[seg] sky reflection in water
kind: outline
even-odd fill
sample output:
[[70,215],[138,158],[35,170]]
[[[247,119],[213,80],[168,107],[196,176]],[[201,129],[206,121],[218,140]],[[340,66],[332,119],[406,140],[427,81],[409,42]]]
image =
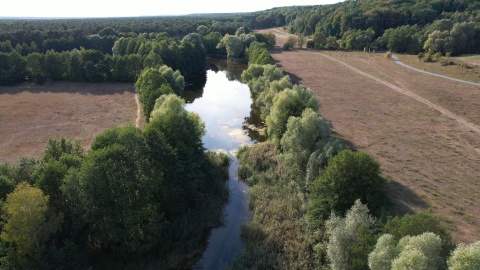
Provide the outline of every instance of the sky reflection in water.
[[221,71],[215,72],[210,69],[207,73],[207,82],[204,88],[202,97],[197,99],[192,103],[186,105],[186,110],[198,113],[205,123],[206,130],[206,134],[203,139],[204,145],[207,149],[214,150],[223,150],[230,153],[243,144],[248,144],[253,143],[251,139],[242,128],[244,118],[250,116],[250,109],[251,102],[248,86],[238,81],[229,81],[226,75],[227,71]]

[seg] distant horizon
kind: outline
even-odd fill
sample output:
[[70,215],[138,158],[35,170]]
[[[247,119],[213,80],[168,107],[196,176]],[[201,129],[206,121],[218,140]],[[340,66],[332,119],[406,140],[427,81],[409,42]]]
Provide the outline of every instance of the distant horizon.
[[85,0],[80,4],[70,3],[58,0],[46,0],[44,1],[30,0],[24,1],[9,1],[5,3],[0,11],[0,19],[73,19],[106,18],[143,17],[161,17],[184,16],[203,14],[207,15],[218,14],[225,14],[248,13],[266,10],[278,7],[298,6],[324,5],[344,2],[339,0],[298,0],[292,5],[292,1],[282,0],[274,0],[256,1],[252,0],[236,1],[229,1],[221,2],[208,0],[200,2],[195,2],[183,0],[176,0],[173,5],[171,3],[162,5],[161,1],[154,2],[150,0],[137,0],[131,5],[114,4],[91,0]]

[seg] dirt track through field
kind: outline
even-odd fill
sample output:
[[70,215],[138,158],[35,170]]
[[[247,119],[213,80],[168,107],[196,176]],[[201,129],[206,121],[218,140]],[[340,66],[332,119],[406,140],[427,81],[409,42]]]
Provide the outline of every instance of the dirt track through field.
[[320,54],[321,56],[329,59],[333,61],[337,62],[354,71],[358,73],[390,88],[396,91],[414,99],[417,101],[422,103],[428,106],[457,121],[468,128],[480,135],[480,127],[451,112],[443,107],[433,103],[426,99],[419,96],[407,89],[398,87],[386,81],[380,79],[372,75],[362,71],[346,63],[325,54]]

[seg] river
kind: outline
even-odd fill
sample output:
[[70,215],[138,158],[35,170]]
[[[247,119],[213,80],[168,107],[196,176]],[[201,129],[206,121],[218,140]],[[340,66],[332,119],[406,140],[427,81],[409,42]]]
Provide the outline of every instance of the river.
[[187,100],[186,110],[198,113],[205,123],[206,134],[203,138],[204,146],[208,149],[214,151],[221,151],[227,153],[231,159],[228,183],[230,191],[230,198],[224,209],[224,225],[213,229],[209,238],[207,247],[199,261],[194,265],[193,269],[204,269],[215,270],[230,265],[235,255],[242,250],[243,244],[240,234],[240,228],[241,224],[251,219],[251,214],[248,207],[249,194],[247,185],[238,179],[237,173],[238,161],[235,157],[236,151],[241,145],[254,143],[257,139],[255,132],[243,129],[243,123],[246,118],[254,119],[255,111],[252,112],[252,102],[248,86],[240,82],[240,76],[246,65],[235,64],[231,63],[227,65],[226,61],[210,59],[211,69],[207,71],[207,80],[203,90],[186,90],[183,97]]

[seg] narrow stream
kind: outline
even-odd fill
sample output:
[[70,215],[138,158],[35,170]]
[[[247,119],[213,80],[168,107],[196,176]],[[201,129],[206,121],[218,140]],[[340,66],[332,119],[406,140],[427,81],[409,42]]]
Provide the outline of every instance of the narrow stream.
[[199,114],[205,123],[206,129],[206,134],[203,139],[204,145],[209,150],[226,152],[231,158],[228,183],[230,191],[230,199],[224,209],[224,225],[213,229],[209,238],[207,247],[201,259],[195,264],[194,269],[207,269],[211,270],[220,269],[231,264],[234,256],[244,247],[240,235],[240,225],[251,218],[248,206],[248,188],[245,183],[239,180],[237,175],[238,161],[235,157],[237,149],[244,144],[252,144],[256,138],[251,138],[252,134],[242,129],[242,122],[251,115],[251,100],[248,86],[239,81],[241,72],[245,69],[246,65],[231,64],[227,65],[225,61],[215,60],[210,60],[213,69],[207,71],[207,81],[202,91],[186,91],[183,96],[187,101],[186,109]]

